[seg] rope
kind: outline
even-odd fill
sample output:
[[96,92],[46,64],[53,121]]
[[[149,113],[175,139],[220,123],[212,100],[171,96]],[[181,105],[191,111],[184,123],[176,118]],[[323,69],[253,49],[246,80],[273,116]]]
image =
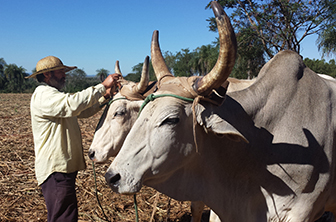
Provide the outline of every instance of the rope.
[[[99,206],[102,211],[106,221],[110,222],[107,217],[101,204],[98,196],[98,192],[97,188],[96,177],[94,161],[92,161],[92,165],[94,177],[95,189],[95,195]],[[103,114],[100,118],[95,131],[96,133],[98,126],[102,120],[103,117],[109,106],[115,101],[123,99],[128,99],[125,97],[119,97],[121,98],[111,99],[106,103],[103,104],[99,107],[104,107],[106,104],[106,107]],[[138,215],[138,210],[136,198],[136,194],[134,194],[134,203],[136,218],[136,222],[140,221],[139,220]]]
[[134,205],[136,216],[136,222],[140,221],[139,220],[138,215],[138,209],[137,205],[136,194],[134,194]]
[[107,217],[105,213],[98,197],[97,185],[96,181],[96,177],[95,168],[94,161],[92,161],[93,172],[94,176],[95,189],[95,193],[98,204],[102,211],[106,221],[110,222],[110,221]]
[[171,96],[169,97],[173,97],[184,100],[185,101],[192,102],[195,100],[193,99],[184,97],[172,94],[163,94],[157,95],[151,94],[147,96],[140,108],[138,115],[139,116],[144,107],[151,101],[152,101],[157,98]]
[[125,97],[121,97],[119,98],[114,99],[112,97],[108,102],[104,103],[101,105],[100,104],[100,108],[104,107],[105,105],[109,106],[115,101],[123,99],[128,99]]
[[[110,222],[110,221],[107,217],[101,204],[98,196],[98,192],[96,178],[95,166],[94,161],[92,161],[92,165],[94,178],[95,188],[95,194],[98,204],[100,208],[101,209],[106,221]],[[122,99],[127,99],[124,97],[113,99],[112,97],[108,102],[103,104],[100,106],[101,108],[105,106],[106,104],[106,107],[102,115],[99,120],[96,128],[95,131],[96,132],[101,121],[102,121],[104,114],[105,116],[108,109],[108,108],[114,101]]]

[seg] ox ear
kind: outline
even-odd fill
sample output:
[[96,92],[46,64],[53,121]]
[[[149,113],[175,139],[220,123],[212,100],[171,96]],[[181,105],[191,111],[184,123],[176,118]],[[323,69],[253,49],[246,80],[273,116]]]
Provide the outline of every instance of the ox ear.
[[212,112],[206,112],[204,106],[203,106],[199,104],[195,107],[195,111],[197,122],[202,126],[203,126],[206,131],[215,133],[218,136],[223,137],[225,136],[231,140],[238,142],[241,141],[248,143],[250,142],[233,126],[225,120],[216,114]]

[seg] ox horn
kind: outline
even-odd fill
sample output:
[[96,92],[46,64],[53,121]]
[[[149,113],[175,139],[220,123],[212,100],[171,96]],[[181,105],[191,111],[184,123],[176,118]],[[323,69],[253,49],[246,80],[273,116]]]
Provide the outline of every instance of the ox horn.
[[143,93],[146,89],[148,85],[149,81],[149,67],[148,69],[149,63],[149,56],[146,56],[145,60],[143,64],[142,71],[142,73],[140,81],[137,85],[137,92],[139,93]]
[[207,75],[196,81],[193,87],[196,92],[200,95],[206,96],[210,94],[212,90],[217,88],[221,86],[226,80],[230,74],[234,66],[236,58],[237,48],[237,44],[235,35],[232,26],[228,17],[219,3],[215,1],[211,2],[211,6],[215,16],[218,29],[220,45],[219,56],[215,65],[211,71]]
[[151,44],[151,56],[153,68],[158,81],[159,81],[165,76],[173,76],[170,72],[164,60],[158,41],[158,30],[155,30],[153,33]]
[[122,74],[120,68],[118,59],[115,64],[115,73],[120,74]]

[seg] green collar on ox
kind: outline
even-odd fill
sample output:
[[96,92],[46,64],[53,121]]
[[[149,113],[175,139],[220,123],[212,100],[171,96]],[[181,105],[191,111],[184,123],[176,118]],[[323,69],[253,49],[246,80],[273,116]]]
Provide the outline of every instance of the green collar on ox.
[[152,101],[157,98],[171,96],[169,97],[173,97],[184,100],[185,101],[192,102],[195,100],[193,99],[184,97],[172,94],[161,94],[157,95],[151,94],[147,96],[140,108],[138,115],[139,116],[144,107],[151,101]]

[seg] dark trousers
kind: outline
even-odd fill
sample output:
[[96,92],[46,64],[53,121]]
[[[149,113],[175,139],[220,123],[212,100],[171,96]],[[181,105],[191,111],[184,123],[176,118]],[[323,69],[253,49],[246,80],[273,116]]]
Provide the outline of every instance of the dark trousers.
[[78,222],[78,211],[76,194],[75,187],[75,183],[77,172],[71,173],[61,173],[57,172],[50,175],[46,181],[41,185],[43,195],[46,203],[48,214],[48,222]]

